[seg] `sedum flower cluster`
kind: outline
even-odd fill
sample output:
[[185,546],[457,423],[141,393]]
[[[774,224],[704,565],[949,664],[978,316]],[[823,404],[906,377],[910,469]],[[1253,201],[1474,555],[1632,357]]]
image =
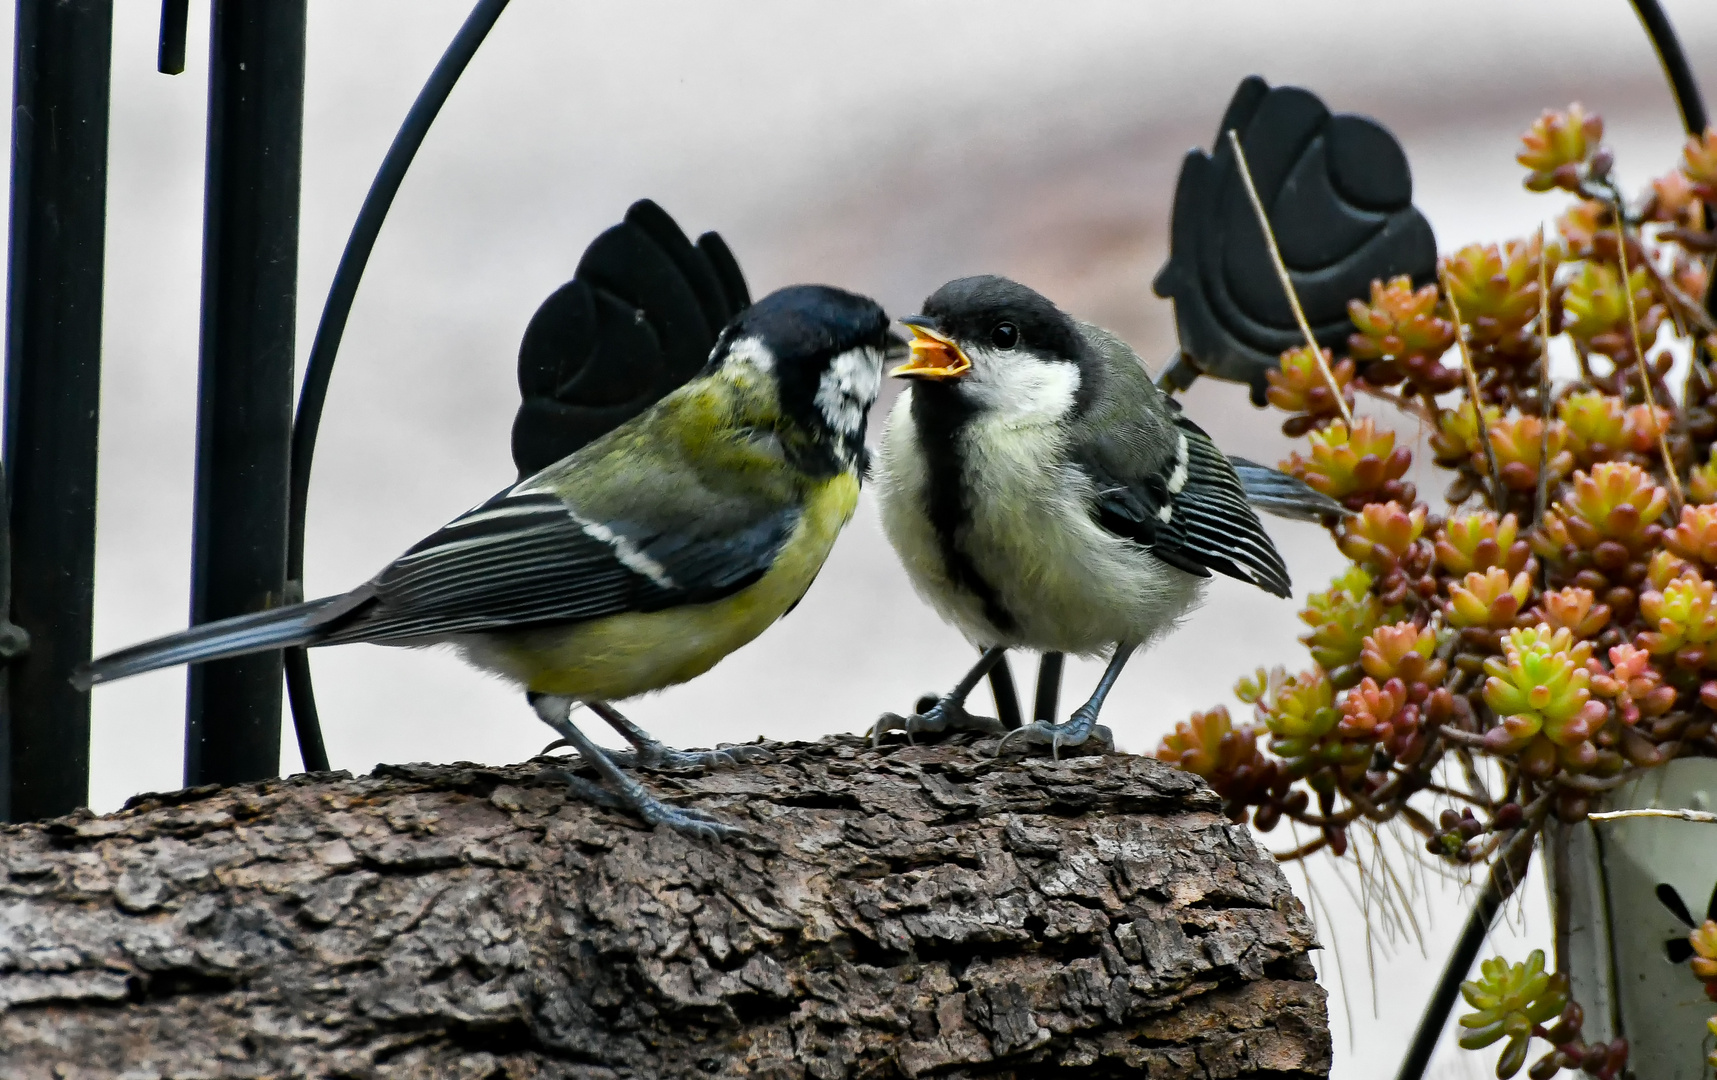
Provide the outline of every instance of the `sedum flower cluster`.
[[[1717,128],[1689,141],[1676,168],[1633,201],[1616,190],[1600,118],[1577,105],[1543,115],[1521,139],[1526,186],[1567,201],[1552,234],[1464,247],[1444,258],[1438,282],[1374,281],[1368,298],[1351,302],[1348,354],[1324,356],[1334,387],[1307,349],[1285,352],[1267,395],[1301,445],[1279,467],[1341,503],[1348,513],[1327,526],[1349,567],[1304,604],[1306,665],[1258,672],[1234,691],[1252,715],[1238,724],[1222,706],[1179,725],[1158,755],[1208,779],[1234,816],[1269,832],[1285,819],[1303,828],[1289,859],[1323,849],[1343,856],[1354,826],[1399,820],[1420,833],[1431,855],[1457,863],[1486,863],[1518,837],[1530,845],[1547,817],[1579,822],[1608,791],[1675,756],[1717,754],[1717,338],[1703,309],[1717,233],[1700,204],[1717,202]],[[1539,1079],[1569,1068],[1610,1079],[1626,1070],[1626,1043],[1586,1046],[1564,976],[1545,974],[1541,953],[1521,966],[1493,960],[1462,990],[1475,1011],[1463,1020],[1465,1046],[1503,1045],[1497,1076],[1524,1069],[1532,1038],[1552,1044],[1528,1072]],[[1391,403],[1428,435],[1429,463],[1447,474],[1439,505],[1421,499],[1414,482],[1414,427],[1375,410],[1343,421],[1336,401]],[[1695,931],[1696,977],[1717,988],[1717,923]],[[1693,356],[1683,385],[1671,387],[1669,337],[1680,337]],[[1576,367],[1546,373],[1553,338]],[[1457,345],[1456,317],[1469,348],[1474,396]],[[1491,762],[1487,789],[1474,762]]]

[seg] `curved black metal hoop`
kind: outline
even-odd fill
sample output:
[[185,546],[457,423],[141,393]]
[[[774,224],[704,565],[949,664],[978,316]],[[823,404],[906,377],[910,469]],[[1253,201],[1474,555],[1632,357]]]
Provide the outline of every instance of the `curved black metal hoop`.
[[[292,436],[290,459],[287,572],[290,590],[302,592],[306,506],[313,455],[334,362],[364,269],[393,200],[426,134],[462,73],[505,8],[509,0],[478,0],[413,104],[381,164],[359,212],[333,278],[306,365]],[[325,771],[330,767],[320,728],[306,649],[296,648],[285,651],[284,668],[297,739],[306,771]]]
[[1699,134],[1705,130],[1708,120],[1702,97],[1678,38],[1658,0],[1630,0],[1653,44],[1670,85],[1685,127],[1689,134]]

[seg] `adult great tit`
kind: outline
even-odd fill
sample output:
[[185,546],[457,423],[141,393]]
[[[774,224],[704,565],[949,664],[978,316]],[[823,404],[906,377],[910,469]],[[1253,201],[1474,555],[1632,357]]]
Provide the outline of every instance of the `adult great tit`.
[[[607,704],[690,680],[760,634],[804,595],[856,506],[863,469],[865,420],[879,388],[883,358],[893,338],[884,311],[870,299],[829,287],[806,285],[781,289],[741,312],[722,331],[703,371],[634,418],[449,522],[352,592],[199,626],[96,659],[74,678],[82,688],[163,667],[281,648],[364,642],[401,646],[452,645],[472,664],[522,686],[537,714],[597,770],[607,788],[567,775],[577,794],[692,833],[718,837],[739,831],[698,811],[665,806],[619,768],[622,763],[676,766],[732,761],[731,751],[686,754],[661,745]],[[577,704],[587,704],[637,748],[631,756],[602,751],[569,720]]]
[[[997,730],[995,722],[967,715],[963,700],[1009,647],[1111,657],[1094,695],[1063,725],[1044,718],[1005,733],[999,752],[1016,743],[1077,746],[1092,736],[1103,701],[1131,655],[1170,629],[1195,605],[1212,570],[1251,583],[1280,598],[1291,594],[1286,566],[1251,508],[1236,467],[1151,379],[1135,352],[1105,330],[1074,320],[1033,290],[1003,277],[981,276],[951,281],[925,300],[921,314],[901,319],[913,333],[911,359],[890,374],[912,380],[893,408],[878,459],[877,489],[884,529],[920,595],[984,652],[973,670],[929,709],[909,717],[883,716],[872,731],[937,732],[951,727]],[[1252,498],[1290,516],[1314,516],[1328,507],[1302,501],[1291,483],[1278,485],[1261,475],[1252,477]]]

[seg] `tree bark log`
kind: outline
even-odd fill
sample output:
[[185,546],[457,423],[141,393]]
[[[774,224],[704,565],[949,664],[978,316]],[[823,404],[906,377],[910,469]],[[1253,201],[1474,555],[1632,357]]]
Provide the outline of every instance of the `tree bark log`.
[[573,801],[541,768],[415,765],[144,796],[111,817],[78,816],[0,830],[0,1077],[71,1080],[265,1076],[487,1080],[663,1076],[838,1077],[1313,1077],[1329,1071],[1326,1003],[1307,959],[1313,929],[1278,869],[1197,778],[1133,755],[997,763],[965,744],[871,749],[854,737],[775,745],[771,764],[647,776],[657,793],[749,826],[765,843],[725,846],[640,827],[620,815]]

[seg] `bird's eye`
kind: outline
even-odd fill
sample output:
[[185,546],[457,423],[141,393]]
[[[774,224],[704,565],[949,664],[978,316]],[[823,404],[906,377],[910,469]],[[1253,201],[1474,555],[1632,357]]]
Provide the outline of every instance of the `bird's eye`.
[[1017,345],[1019,338],[1019,332],[1017,326],[1010,322],[1003,322],[996,325],[991,331],[991,342],[994,347],[1003,350],[1011,350]]

